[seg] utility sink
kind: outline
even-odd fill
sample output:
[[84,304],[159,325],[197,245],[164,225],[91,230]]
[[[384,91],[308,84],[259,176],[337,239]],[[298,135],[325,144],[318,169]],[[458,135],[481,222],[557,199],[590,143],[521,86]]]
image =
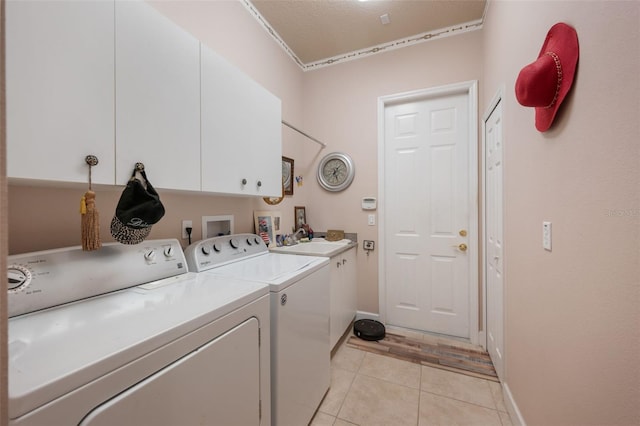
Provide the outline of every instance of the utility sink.
[[325,256],[330,257],[339,252],[352,242],[348,239],[344,239],[339,241],[328,241],[323,238],[315,238],[309,242],[302,242],[294,245],[270,248],[270,251],[280,253],[296,254],[318,256]]

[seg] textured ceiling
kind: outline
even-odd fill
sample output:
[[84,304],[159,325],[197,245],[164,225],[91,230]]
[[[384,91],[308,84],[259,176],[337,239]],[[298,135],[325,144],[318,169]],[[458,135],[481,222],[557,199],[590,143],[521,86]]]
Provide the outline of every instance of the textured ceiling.
[[[426,39],[433,37],[429,33],[441,33],[443,29],[456,30],[480,24],[483,16],[486,0],[372,0],[368,1],[346,0],[251,0],[251,3],[299,60],[303,64],[310,64],[395,41],[402,40],[421,35]],[[384,26],[380,17],[387,14],[390,22]]]

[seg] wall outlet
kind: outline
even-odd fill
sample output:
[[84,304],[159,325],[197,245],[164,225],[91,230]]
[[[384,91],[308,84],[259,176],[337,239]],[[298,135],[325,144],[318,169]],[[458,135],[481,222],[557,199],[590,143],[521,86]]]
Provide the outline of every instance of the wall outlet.
[[181,234],[183,239],[187,239],[189,236],[186,231],[186,228],[190,228],[193,229],[192,221],[190,220],[182,220],[182,229]]
[[364,240],[363,242],[363,246],[364,250],[374,250],[375,243],[371,240]]
[[545,250],[552,251],[552,226],[551,222],[544,221],[543,224],[543,247]]

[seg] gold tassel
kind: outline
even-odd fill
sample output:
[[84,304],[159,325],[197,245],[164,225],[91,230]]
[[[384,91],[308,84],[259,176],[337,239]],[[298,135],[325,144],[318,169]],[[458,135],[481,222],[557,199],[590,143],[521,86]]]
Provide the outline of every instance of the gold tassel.
[[95,201],[96,192],[89,190],[84,195],[81,200],[81,209],[80,207],[81,216],[82,250],[89,251],[98,250],[101,246],[99,223],[99,214],[96,208]]

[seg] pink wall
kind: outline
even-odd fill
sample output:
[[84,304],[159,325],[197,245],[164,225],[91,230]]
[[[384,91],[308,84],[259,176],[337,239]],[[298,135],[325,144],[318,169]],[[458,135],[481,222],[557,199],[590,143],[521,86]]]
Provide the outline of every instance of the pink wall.
[[[640,2],[520,2],[498,1],[490,3],[484,27],[484,89],[482,109],[486,108],[499,87],[504,84],[505,192],[506,382],[527,424],[536,425],[640,424],[640,180]],[[542,135],[534,129],[534,110],[520,106],[515,99],[513,87],[520,68],[535,60],[550,26],[563,20],[577,29],[580,46],[580,59],[574,87],[553,128]],[[553,222],[553,252],[542,250],[541,231],[543,219]]]
[[[316,134],[329,145],[321,155],[335,151],[344,151],[353,158],[356,169],[356,176],[352,185],[341,193],[328,193],[322,190],[314,179],[314,197],[309,201],[311,223],[322,229],[342,229],[358,233],[359,240],[378,240],[378,226],[368,226],[367,219],[368,211],[361,210],[361,199],[366,196],[378,197],[378,121],[378,97],[464,81],[481,79],[482,47],[482,32],[475,31],[381,54],[320,69],[305,74],[304,97],[304,125],[312,134]],[[358,309],[369,312],[378,313],[378,254],[383,248],[379,246],[368,257],[361,251],[358,257]]]

